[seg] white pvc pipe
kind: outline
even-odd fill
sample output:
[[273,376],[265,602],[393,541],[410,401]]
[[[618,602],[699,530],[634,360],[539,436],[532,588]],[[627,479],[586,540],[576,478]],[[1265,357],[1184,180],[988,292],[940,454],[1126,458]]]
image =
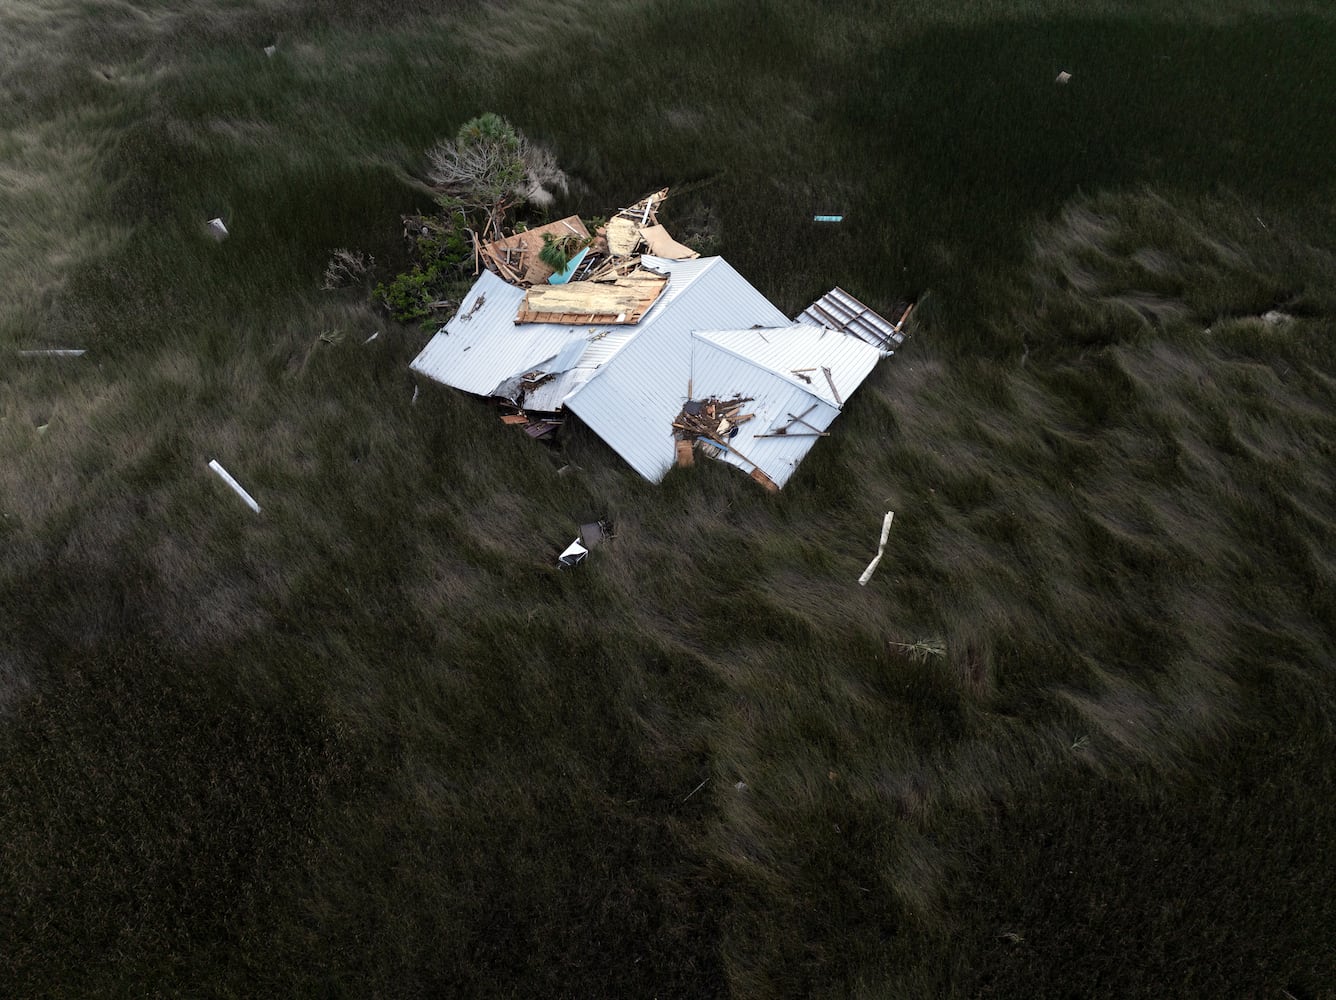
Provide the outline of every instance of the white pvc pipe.
[[215,460],[210,460],[209,467],[220,476],[239,497],[256,513],[260,513],[261,508],[250,494]]
[[21,350],[17,352],[19,356],[28,357],[46,356],[57,357],[78,357],[87,352],[83,349],[43,349],[39,350]]
[[873,574],[882,556],[886,546],[893,517],[893,512],[887,512],[883,522],[878,550],[876,555],[858,580],[859,585],[866,586]]

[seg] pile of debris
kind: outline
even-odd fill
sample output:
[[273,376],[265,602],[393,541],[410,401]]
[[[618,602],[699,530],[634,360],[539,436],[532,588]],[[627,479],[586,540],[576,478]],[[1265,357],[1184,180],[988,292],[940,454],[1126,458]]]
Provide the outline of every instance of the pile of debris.
[[777,492],[779,488],[759,466],[743,455],[731,444],[741,425],[754,419],[757,414],[740,412],[745,404],[754,401],[753,397],[735,396],[728,399],[713,397],[702,399],[688,399],[673,422],[677,466],[690,466],[694,463],[693,448],[697,447],[714,459],[727,452],[752,466],[751,477],[770,491]]
[[[474,233],[475,276],[483,265],[512,285],[529,289],[515,322],[636,324],[667,285],[665,275],[642,264],[641,253],[673,260],[697,259],[698,253],[672,239],[657,218],[657,209],[670,193],[666,187],[621,210],[592,235],[577,215],[485,243]],[[558,245],[568,263],[559,271],[542,254],[549,243]]]
[[586,225],[577,215],[525,231],[473,237],[479,277],[459,309],[412,362],[413,370],[459,389],[501,402],[504,423],[517,425],[533,438],[553,438],[566,412],[573,413],[646,479],[657,483],[675,465],[692,465],[696,453],[736,466],[770,491],[781,488],[879,361],[892,355],[905,339],[910,303],[894,310],[899,319],[889,320],[837,286],[793,320],[719,257],[704,258],[675,242],[658,222],[657,211],[669,193],[666,187],[615,213],[606,225]]
[[558,555],[558,566],[562,569],[571,568],[582,563],[591,549],[606,539],[611,539],[614,535],[612,523],[606,519],[580,525],[578,537]]

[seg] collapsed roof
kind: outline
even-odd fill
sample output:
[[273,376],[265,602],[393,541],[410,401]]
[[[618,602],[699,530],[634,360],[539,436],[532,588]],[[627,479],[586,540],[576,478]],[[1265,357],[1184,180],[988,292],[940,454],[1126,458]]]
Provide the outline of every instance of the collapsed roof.
[[[589,260],[560,275],[536,259],[541,241],[513,236],[480,249],[480,259],[488,264],[456,313],[410,365],[414,371],[464,391],[503,400],[530,413],[573,412],[648,481],[658,482],[681,457],[680,442],[742,469],[771,489],[781,487],[876,364],[903,340],[903,331],[837,288],[791,321],[720,257],[700,258],[671,239],[653,216],[666,189],[621,212],[590,243]],[[745,400],[746,411],[720,409],[742,419],[682,423],[693,400],[709,403],[691,412],[714,414],[714,400]],[[542,228],[588,231],[574,217]],[[681,259],[636,252],[644,248],[668,249]]]

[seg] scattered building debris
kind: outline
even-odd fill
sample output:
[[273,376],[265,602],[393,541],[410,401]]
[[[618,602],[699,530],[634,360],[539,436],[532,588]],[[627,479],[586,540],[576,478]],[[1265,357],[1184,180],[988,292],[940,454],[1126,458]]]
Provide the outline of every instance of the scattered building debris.
[[613,530],[611,522],[606,519],[601,519],[580,525],[580,539],[586,548],[591,549],[606,539],[613,538]]
[[1056,77],[1055,82],[1060,85],[1066,85],[1072,78],[1072,74],[1066,71],[1060,71]]
[[673,239],[661,224],[639,229],[639,235],[643,239],[648,251],[651,255],[675,260],[699,259],[700,254]]
[[23,357],[79,357],[86,353],[86,349],[31,349],[17,351],[18,356]]
[[946,646],[945,641],[939,638],[927,638],[909,642],[889,641],[889,645],[900,650],[913,661],[924,662],[932,658],[944,659],[946,655]]
[[[593,234],[576,216],[476,246],[483,269],[461,308],[412,362],[411,369],[455,388],[504,401],[515,411],[502,418],[538,438],[554,434],[564,411],[574,413],[645,478],[657,482],[675,465],[692,465],[695,452],[736,465],[768,489],[779,490],[872,368],[903,342],[910,306],[892,323],[843,290],[834,288],[792,322],[720,257],[700,258],[670,238],[655,216],[668,192],[665,188],[618,212]],[[545,235],[581,243],[579,262],[559,273],[540,257]]]
[[877,553],[857,581],[862,586],[866,586],[873,574],[883,554],[888,540],[890,528],[893,520],[893,512],[888,511],[884,518]]
[[478,246],[479,261],[512,284],[533,285],[547,282],[554,272],[553,268],[540,258],[545,236],[554,238],[572,235],[582,240],[591,240],[591,235],[578,216],[571,216],[552,223],[515,233],[508,237]]
[[216,218],[209,220],[206,224],[206,230],[216,241],[221,241],[229,236],[229,231],[221,218]]
[[517,314],[516,323],[536,323],[617,325],[638,323],[663,291],[667,283],[667,276],[645,269],[639,269],[626,276],[619,276],[610,281],[573,281],[558,285],[538,285],[528,290]]
[[590,550],[606,540],[614,537],[612,524],[606,518],[580,525],[578,537],[558,556],[558,568],[568,568],[577,565],[586,558]]
[[261,509],[259,505],[249,493],[215,460],[210,460],[208,465],[256,514],[260,513]]
[[559,568],[568,568],[576,566],[586,558],[589,550],[577,538],[561,552],[558,558]]

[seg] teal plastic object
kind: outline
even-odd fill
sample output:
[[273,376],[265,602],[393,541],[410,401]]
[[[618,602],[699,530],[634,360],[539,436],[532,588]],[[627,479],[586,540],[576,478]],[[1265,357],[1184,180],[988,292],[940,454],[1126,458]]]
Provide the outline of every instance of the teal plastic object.
[[588,254],[590,247],[585,247],[572,258],[561,272],[552,274],[548,279],[548,283],[556,285],[567,283]]
[[814,215],[814,221],[816,222],[837,223],[842,222],[844,216],[840,215]]

